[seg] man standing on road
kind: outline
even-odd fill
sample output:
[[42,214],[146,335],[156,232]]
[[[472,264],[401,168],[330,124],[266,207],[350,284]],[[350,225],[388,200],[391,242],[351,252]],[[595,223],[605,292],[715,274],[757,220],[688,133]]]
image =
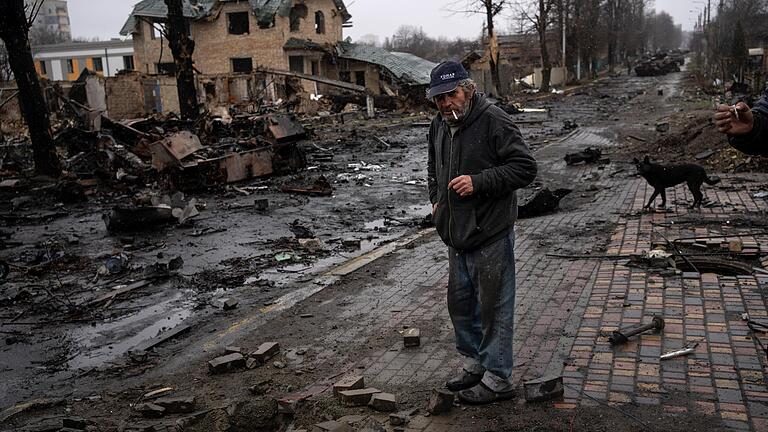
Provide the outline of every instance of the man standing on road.
[[752,110],[743,102],[738,102],[735,106],[719,105],[714,116],[715,123],[719,131],[728,135],[730,144],[738,150],[751,155],[757,155],[768,156],[768,88]]
[[485,96],[476,91],[476,85],[458,62],[444,62],[433,68],[428,96],[437,106],[439,112],[432,122],[428,136],[429,146],[428,181],[434,223],[441,238],[449,246],[449,268],[448,307],[455,331],[457,349],[466,359],[462,373],[445,384],[452,391],[458,391],[459,398],[466,403],[482,404],[508,399],[513,396],[511,377],[513,362],[513,332],[515,288],[514,229],[517,212],[516,190],[530,184],[536,177],[537,165],[522,137],[509,115],[486,100]]

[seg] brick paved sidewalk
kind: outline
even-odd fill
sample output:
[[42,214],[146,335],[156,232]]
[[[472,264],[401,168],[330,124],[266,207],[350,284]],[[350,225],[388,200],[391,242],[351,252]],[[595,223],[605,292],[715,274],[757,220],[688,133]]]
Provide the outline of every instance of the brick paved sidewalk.
[[[571,260],[547,256],[550,251],[559,254],[591,254],[597,241],[608,239],[607,250],[600,254],[631,254],[649,250],[654,231],[670,238],[721,234],[724,217],[768,209],[765,200],[751,198],[749,190],[731,187],[727,178],[719,189],[706,189],[707,198],[724,205],[689,213],[683,201],[692,201],[684,187],[668,192],[671,213],[639,213],[651,190],[643,180],[621,180],[605,183],[592,204],[581,209],[519,222],[517,230],[518,281],[515,323],[515,384],[550,373],[563,373],[570,388],[555,406],[560,412],[596,405],[595,399],[619,407],[662,405],[663,412],[672,416],[699,415],[719,417],[726,428],[768,430],[768,414],[765,359],[740,317],[744,311],[757,320],[766,319],[765,280],[754,276],[721,276],[709,273],[660,277],[641,269],[628,267],[620,260],[589,259]],[[362,371],[368,385],[397,394],[401,400],[423,401],[432,388],[441,388],[447,378],[461,370],[461,360],[453,347],[453,334],[445,303],[447,279],[447,249],[435,235],[416,247],[395,252],[392,266],[355,294],[332,300],[344,305],[339,320],[359,324],[330,331],[318,342],[320,346],[336,346],[340,352],[357,352],[354,347],[377,347],[361,357],[338,358],[338,353],[329,349],[320,358],[334,358],[352,370]],[[654,315],[664,316],[667,326],[661,335],[644,335],[621,347],[611,347],[604,335],[621,326],[648,321]],[[467,430],[460,410],[452,416],[417,417],[407,430]],[[405,327],[422,328],[422,347],[406,349],[395,335]],[[660,362],[659,354],[679,348],[692,340],[700,343],[693,356]],[[768,236],[744,239],[767,244]],[[726,224],[731,235],[742,229]]]

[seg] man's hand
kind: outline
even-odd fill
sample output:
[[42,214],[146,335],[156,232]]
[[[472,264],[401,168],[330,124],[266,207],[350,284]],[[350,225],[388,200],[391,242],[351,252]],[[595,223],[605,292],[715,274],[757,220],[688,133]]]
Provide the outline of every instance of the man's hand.
[[743,135],[751,132],[754,126],[754,115],[748,106],[742,102],[738,102],[734,107],[722,104],[717,106],[717,111],[714,116],[714,120],[719,132],[727,134],[732,136]]
[[454,178],[448,185],[448,188],[454,190],[458,195],[462,197],[466,197],[472,195],[474,191],[474,189],[471,177],[466,175],[465,175]]

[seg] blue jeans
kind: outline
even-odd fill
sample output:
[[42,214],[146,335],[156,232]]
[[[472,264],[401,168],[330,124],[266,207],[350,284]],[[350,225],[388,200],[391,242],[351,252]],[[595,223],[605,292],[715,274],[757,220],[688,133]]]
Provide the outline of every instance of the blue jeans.
[[511,378],[513,363],[513,338],[515,283],[514,231],[511,227],[509,232],[505,237],[477,250],[466,252],[449,248],[449,268],[448,309],[455,330],[456,344],[459,353],[466,357],[465,371],[483,376],[482,382],[493,391],[502,392],[512,390]]

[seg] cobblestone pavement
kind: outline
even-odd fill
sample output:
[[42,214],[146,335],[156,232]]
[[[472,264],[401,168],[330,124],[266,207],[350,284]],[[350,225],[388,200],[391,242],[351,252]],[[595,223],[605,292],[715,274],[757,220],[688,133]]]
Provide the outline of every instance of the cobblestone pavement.
[[[605,174],[602,189],[589,204],[575,210],[517,222],[517,258],[518,280],[515,322],[515,383],[550,374],[564,374],[567,387],[564,398],[552,406],[563,412],[605,403],[618,407],[658,406],[668,416],[711,416],[725,427],[740,430],[766,430],[768,426],[768,392],[766,388],[766,359],[740,316],[747,311],[752,319],[763,320],[768,316],[763,293],[768,276],[731,276],[689,271],[665,277],[625,265],[628,260],[592,258],[588,255],[628,255],[650,250],[654,239],[730,235],[709,245],[720,251],[723,242],[737,238],[739,232],[755,231],[738,218],[768,209],[766,200],[751,198],[761,179],[725,178],[720,186],[706,188],[705,195],[713,207],[689,211],[685,205],[693,200],[684,186],[669,192],[669,212],[641,212],[652,190],[642,179],[613,179]],[[338,321],[358,323],[355,327],[342,326],[325,334],[319,346],[336,346],[338,352],[356,353],[340,361],[348,370],[362,371],[368,385],[394,393],[409,402],[423,402],[431,388],[440,388],[447,378],[461,370],[461,360],[453,348],[453,332],[444,302],[447,279],[447,251],[435,234],[417,246],[396,251],[376,283],[368,283],[362,290],[342,298],[316,300],[344,305]],[[649,321],[653,315],[663,316],[667,324],[662,334],[644,334],[617,348],[611,347],[605,334],[617,328]],[[460,410],[452,416],[417,416],[407,430],[466,430],[466,413]],[[422,328],[422,346],[404,349],[401,339],[393,336],[406,327]],[[743,236],[745,260],[754,259],[768,250],[751,249],[768,243],[768,236]],[[691,341],[699,343],[694,355],[660,362],[659,354],[681,348]],[[603,253],[592,249],[601,239],[607,240]],[[586,259],[565,259],[563,255],[584,255]],[[482,408],[472,412],[482,416]]]

